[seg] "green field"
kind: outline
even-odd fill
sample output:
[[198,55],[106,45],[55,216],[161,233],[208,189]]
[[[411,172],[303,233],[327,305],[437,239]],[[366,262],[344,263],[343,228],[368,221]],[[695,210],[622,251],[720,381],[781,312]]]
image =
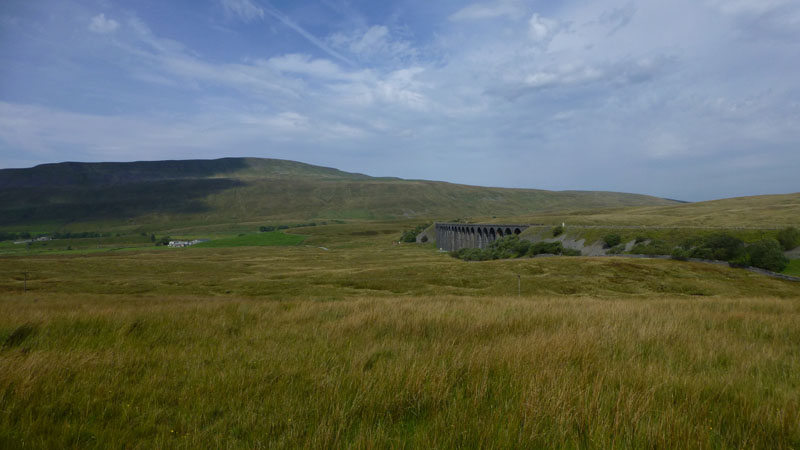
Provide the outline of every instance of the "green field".
[[211,248],[234,247],[259,246],[275,246],[298,245],[302,243],[307,237],[294,234],[287,234],[277,231],[269,232],[245,234],[233,237],[217,239],[197,244],[193,248]]
[[248,246],[141,251],[18,255],[0,256],[0,448],[211,448],[453,448],[591,448],[797,448],[800,436],[800,284],[721,266],[665,260],[559,257],[467,263],[436,251],[434,246],[395,243],[410,223],[374,222],[322,226],[292,230],[307,236],[302,245],[254,246],[252,237],[269,240],[274,232],[231,238]]
[[781,273],[788,275],[800,277],[800,259],[793,259],[795,260],[790,260],[789,264],[785,270]]

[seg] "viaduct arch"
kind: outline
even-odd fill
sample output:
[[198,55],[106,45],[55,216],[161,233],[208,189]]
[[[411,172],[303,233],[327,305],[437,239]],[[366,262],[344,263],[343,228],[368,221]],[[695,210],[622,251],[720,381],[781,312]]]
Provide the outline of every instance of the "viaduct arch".
[[436,240],[437,246],[441,249],[449,251],[455,251],[465,248],[485,248],[493,241],[508,235],[518,235],[523,231],[529,227],[529,225],[512,224],[472,224],[450,223],[437,223],[435,225]]

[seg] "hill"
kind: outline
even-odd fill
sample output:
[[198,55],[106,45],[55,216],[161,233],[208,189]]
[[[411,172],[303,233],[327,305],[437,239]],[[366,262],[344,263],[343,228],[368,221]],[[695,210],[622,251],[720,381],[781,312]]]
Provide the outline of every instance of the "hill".
[[42,165],[27,169],[0,169],[0,226],[40,224],[57,225],[78,222],[122,223],[132,221],[143,223],[169,223],[201,221],[205,223],[223,223],[266,219],[309,219],[313,218],[358,219],[428,217],[447,218],[470,216],[517,215],[587,209],[675,205],[674,201],[636,194],[580,191],[555,191],[479,187],[431,181],[379,178],[286,160],[248,158],[225,158],[214,160],[159,161],[120,163],[63,163]]
[[800,192],[790,194],[741,197],[684,204],[622,208],[614,210],[545,213],[517,217],[513,219],[534,223],[559,223],[564,222],[573,225],[608,226],[635,226],[681,228],[780,228],[788,226],[800,226]]

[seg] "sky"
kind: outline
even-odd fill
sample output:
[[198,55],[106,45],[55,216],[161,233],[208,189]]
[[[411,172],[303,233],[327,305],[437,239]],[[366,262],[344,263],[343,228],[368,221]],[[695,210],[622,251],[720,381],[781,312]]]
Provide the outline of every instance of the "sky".
[[447,181],[473,185],[560,190],[595,190],[633,192],[689,201],[800,191],[800,2],[796,0],[633,0],[499,1],[211,0],[1,0],[0,5],[0,169],[66,161],[125,161],[246,156],[287,159],[372,175]]

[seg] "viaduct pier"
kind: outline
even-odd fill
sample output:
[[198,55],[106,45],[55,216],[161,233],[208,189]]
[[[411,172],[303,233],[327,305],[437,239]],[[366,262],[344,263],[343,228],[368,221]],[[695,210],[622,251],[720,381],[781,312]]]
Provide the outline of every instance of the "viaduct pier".
[[435,223],[436,244],[441,249],[449,251],[455,251],[465,248],[486,248],[489,244],[497,239],[510,235],[518,235],[531,225],[509,224],[473,224],[451,223]]

